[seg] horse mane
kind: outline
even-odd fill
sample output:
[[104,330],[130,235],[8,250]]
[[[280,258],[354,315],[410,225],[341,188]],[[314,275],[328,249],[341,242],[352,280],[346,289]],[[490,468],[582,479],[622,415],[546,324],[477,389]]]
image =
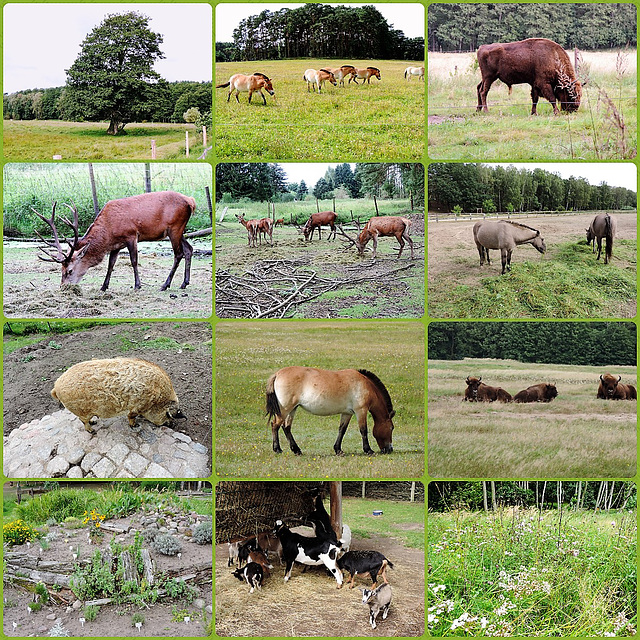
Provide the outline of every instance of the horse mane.
[[359,369],[357,371],[366,377],[371,380],[383,396],[388,412],[391,413],[393,409],[392,401],[388,391],[385,386],[379,378],[373,373],[367,370],[363,369]]
[[322,71],[326,73],[332,74],[333,72],[329,69],[325,68],[321,68],[320,71]]
[[540,231],[536,229],[524,224],[512,221],[504,220],[500,222],[503,222],[516,226],[540,233],[538,232]]
[[378,68],[370,66],[368,66],[367,69],[370,69],[375,71],[380,72],[380,70]]
[[252,75],[261,77],[268,81],[270,79],[265,74],[258,72],[256,72],[252,74]]
[[356,68],[352,65],[343,65],[339,68],[344,69],[354,69]]

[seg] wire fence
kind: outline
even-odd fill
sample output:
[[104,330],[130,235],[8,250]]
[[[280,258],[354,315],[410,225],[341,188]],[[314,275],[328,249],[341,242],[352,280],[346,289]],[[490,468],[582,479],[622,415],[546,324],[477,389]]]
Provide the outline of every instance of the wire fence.
[[501,219],[513,219],[533,217],[541,217],[548,216],[553,217],[587,215],[596,215],[605,211],[611,214],[622,215],[637,215],[637,209],[630,209],[626,210],[596,210],[562,211],[555,210],[541,211],[513,212],[504,212],[488,213],[480,211],[473,212],[445,213],[432,211],[428,212],[428,221],[443,222],[469,221],[490,218]]

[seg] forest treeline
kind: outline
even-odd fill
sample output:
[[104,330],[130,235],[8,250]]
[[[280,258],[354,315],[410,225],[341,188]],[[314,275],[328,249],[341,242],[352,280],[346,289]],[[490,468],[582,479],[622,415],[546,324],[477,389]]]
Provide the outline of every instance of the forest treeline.
[[598,511],[607,511],[613,509],[631,509],[637,507],[637,488],[633,482],[618,481],[451,481],[429,482],[428,489],[428,511],[433,512],[442,512],[454,509],[487,510],[495,510],[502,507],[518,506],[523,508],[550,509],[584,509]]
[[418,61],[424,60],[424,38],[407,38],[401,30],[394,29],[373,5],[353,6],[321,4],[307,4],[295,9],[284,8],[276,11],[265,10],[242,20],[233,32],[234,43],[216,43],[216,60],[220,62],[254,60],[275,60],[287,58],[344,58],[345,63],[349,62],[348,58],[398,59]]
[[633,3],[434,3],[429,6],[428,23],[428,51],[475,51],[481,44],[515,41],[535,37],[551,38],[567,49],[575,48],[590,50],[636,46],[636,8]]
[[[185,122],[184,115],[189,108],[197,107],[202,114],[212,111],[212,83],[187,81],[171,82],[161,80],[155,84],[149,86],[152,98],[139,106],[134,115],[135,121],[168,122]],[[42,89],[30,89],[3,95],[3,119],[28,120],[50,120],[83,121],[83,116],[69,99],[65,86]]]
[[603,181],[598,185],[592,185],[583,177],[562,178],[558,174],[538,168],[532,170],[513,166],[490,166],[482,164],[434,163],[428,167],[428,188],[429,210],[449,212],[455,210],[475,213],[479,208],[486,213],[522,211],[574,211],[616,209],[635,209],[637,201],[636,191],[622,187],[612,187]]
[[636,328],[632,322],[555,323],[507,322],[476,323],[472,322],[434,322],[428,326],[428,356],[430,360],[460,360],[464,358],[483,358],[510,359],[528,363],[545,363],[595,366],[626,365],[634,366],[636,362]]
[[412,195],[417,206],[421,208],[424,201],[424,166],[419,163],[357,163],[352,171],[351,164],[345,163],[328,168],[324,175],[313,186],[302,180],[298,183],[288,181],[283,167],[275,163],[221,163],[216,166],[216,201],[229,202],[236,202],[244,198],[254,201],[289,202],[303,200],[310,195],[318,199],[330,199],[335,197],[352,198],[376,197],[389,198],[404,198]]

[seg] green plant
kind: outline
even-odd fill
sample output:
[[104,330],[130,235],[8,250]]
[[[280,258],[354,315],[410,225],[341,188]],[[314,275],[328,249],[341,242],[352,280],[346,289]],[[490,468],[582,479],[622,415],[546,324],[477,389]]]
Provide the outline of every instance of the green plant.
[[131,626],[135,626],[137,623],[141,625],[145,623],[145,618],[143,614],[139,612],[137,612],[132,615],[131,620]]
[[186,609],[179,609],[173,605],[171,618],[172,622],[184,622],[185,617],[190,617],[190,612]]
[[58,343],[53,340],[51,340],[48,344],[47,346],[52,349],[57,350],[58,350],[62,348],[62,345]]
[[100,610],[100,607],[96,605],[86,605],[83,610],[83,616],[87,621],[91,622],[95,620]]
[[82,528],[83,524],[81,519],[74,516],[68,516],[62,521],[62,526],[69,529],[77,529]]
[[41,610],[43,606],[41,602],[31,602],[27,605],[31,612],[37,612]]
[[162,534],[156,537],[152,545],[154,550],[164,555],[173,556],[177,555],[182,550],[182,546],[179,540],[170,534]]
[[164,587],[167,595],[173,599],[182,599],[189,603],[191,603],[195,598],[197,594],[197,590],[186,583],[185,581],[168,578],[164,584]]
[[106,516],[95,510],[91,510],[89,513],[85,512],[85,517],[82,524],[89,526],[89,535],[92,542],[96,542],[104,537],[104,533],[101,528],[102,523]]
[[58,621],[51,629],[49,632],[49,637],[69,637],[70,635],[68,630],[63,626],[61,621]]
[[201,545],[208,544],[212,543],[212,522],[209,521],[205,521],[196,526],[193,533],[193,538],[196,543]]
[[38,582],[35,586],[34,591],[37,597],[39,602],[43,604],[47,604],[49,600],[49,593],[46,587],[42,582]]
[[109,567],[104,565],[100,551],[96,550],[89,564],[82,567],[78,566],[70,579],[70,584],[71,588],[79,599],[84,600],[90,600],[99,597],[112,597],[116,592],[116,584],[115,577],[111,572]]
[[3,537],[5,542],[11,545],[17,545],[32,541],[36,538],[37,534],[34,528],[27,524],[22,520],[16,520],[3,525]]

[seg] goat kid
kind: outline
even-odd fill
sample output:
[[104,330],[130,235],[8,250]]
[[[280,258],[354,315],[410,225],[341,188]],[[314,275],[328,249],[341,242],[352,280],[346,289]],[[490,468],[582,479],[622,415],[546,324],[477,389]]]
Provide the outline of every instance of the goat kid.
[[250,587],[249,593],[253,593],[256,587],[261,590],[262,583],[264,576],[263,567],[259,564],[255,562],[249,562],[243,569],[239,568],[234,571],[233,575],[241,581],[245,580]]
[[382,612],[382,618],[384,621],[387,617],[391,602],[392,596],[392,591],[390,585],[385,582],[374,590],[362,589],[363,596],[362,600],[363,604],[368,604],[370,611],[369,619],[372,629],[376,629],[376,619],[379,613]]

